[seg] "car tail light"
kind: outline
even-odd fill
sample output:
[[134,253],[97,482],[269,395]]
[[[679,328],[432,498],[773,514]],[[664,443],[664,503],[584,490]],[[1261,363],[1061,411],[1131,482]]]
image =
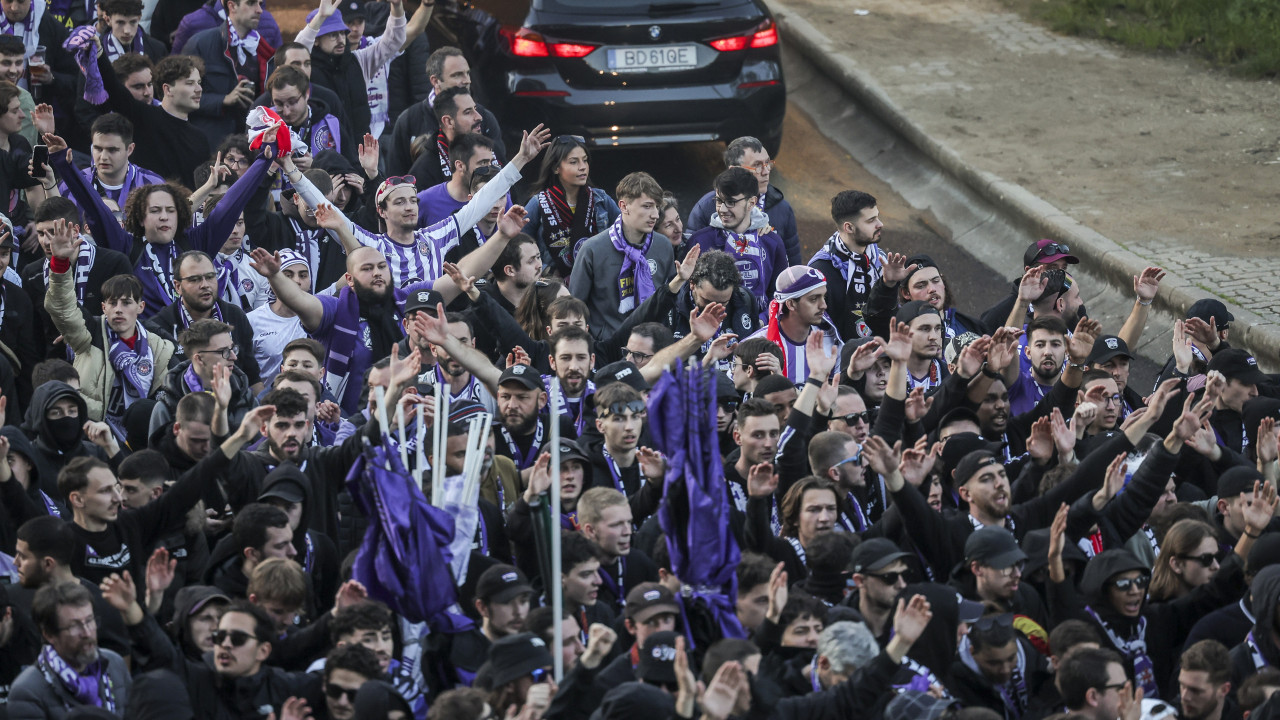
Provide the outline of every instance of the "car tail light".
[[567,58],[579,58],[584,57],[594,51],[596,46],[588,44],[562,43],[554,43],[552,46],[552,52],[556,57]]
[[710,41],[711,47],[721,52],[732,52],[742,50],[746,48],[760,48],[772,46],[778,44],[778,37],[776,25],[772,20],[766,20],[754,29],[750,35],[742,35],[720,38]]
[[510,52],[517,57],[548,57],[550,53],[542,36],[524,27],[513,33],[505,29],[502,34],[508,38],[509,42]]

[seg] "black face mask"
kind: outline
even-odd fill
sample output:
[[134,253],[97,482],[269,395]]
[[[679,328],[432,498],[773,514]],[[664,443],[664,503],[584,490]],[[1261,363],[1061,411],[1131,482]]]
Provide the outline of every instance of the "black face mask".
[[65,417],[46,421],[51,441],[55,448],[63,452],[71,451],[82,438],[82,425],[78,417]]

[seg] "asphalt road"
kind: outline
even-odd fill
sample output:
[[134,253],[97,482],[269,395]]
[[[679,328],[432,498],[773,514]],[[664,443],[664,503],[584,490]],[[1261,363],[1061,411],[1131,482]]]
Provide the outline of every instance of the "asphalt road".
[[[783,142],[771,180],[784,194],[795,211],[805,260],[835,231],[830,215],[830,199],[840,190],[855,189],[875,195],[885,227],[881,248],[906,254],[928,253],[944,271],[958,306],[976,316],[1008,293],[1008,278],[1001,277],[962,248],[947,241],[947,233],[928,212],[915,209],[889,187],[858,164],[841,147],[825,135],[811,117],[793,103],[788,106]],[[695,202],[710,189],[715,176],[723,169],[723,144],[705,143],[665,148],[598,150],[592,155],[592,182],[612,193],[619,179],[631,171],[646,170],[667,190],[676,194],[685,218]],[[1135,388],[1149,388],[1157,368],[1149,362],[1138,358],[1133,368]]]

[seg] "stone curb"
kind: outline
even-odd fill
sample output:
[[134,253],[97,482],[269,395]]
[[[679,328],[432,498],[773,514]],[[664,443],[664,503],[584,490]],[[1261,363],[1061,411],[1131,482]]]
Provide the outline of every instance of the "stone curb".
[[[767,0],[786,42],[876,117],[944,170],[1019,224],[1034,232],[1033,237],[1052,237],[1068,242],[1074,254],[1089,262],[1089,267],[1118,291],[1130,296],[1134,277],[1155,262],[1136,255],[1118,243],[1093,230],[1017,184],[975,167],[946,145],[932,137],[901,108],[858,63],[840,52],[826,35],[783,0]],[[1280,322],[1269,320],[1223,299],[1233,316],[1231,341],[1234,346],[1247,348],[1267,370],[1280,371]],[[1187,309],[1197,300],[1216,296],[1170,271],[1162,282],[1155,305],[1177,317],[1184,317]]]

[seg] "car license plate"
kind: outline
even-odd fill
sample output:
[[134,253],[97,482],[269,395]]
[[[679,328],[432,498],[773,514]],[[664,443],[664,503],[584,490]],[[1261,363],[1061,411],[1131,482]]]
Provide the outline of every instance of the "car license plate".
[[697,64],[697,50],[695,44],[666,46],[621,48],[608,49],[608,65],[611,70],[627,72],[646,71],[662,71],[692,68]]

